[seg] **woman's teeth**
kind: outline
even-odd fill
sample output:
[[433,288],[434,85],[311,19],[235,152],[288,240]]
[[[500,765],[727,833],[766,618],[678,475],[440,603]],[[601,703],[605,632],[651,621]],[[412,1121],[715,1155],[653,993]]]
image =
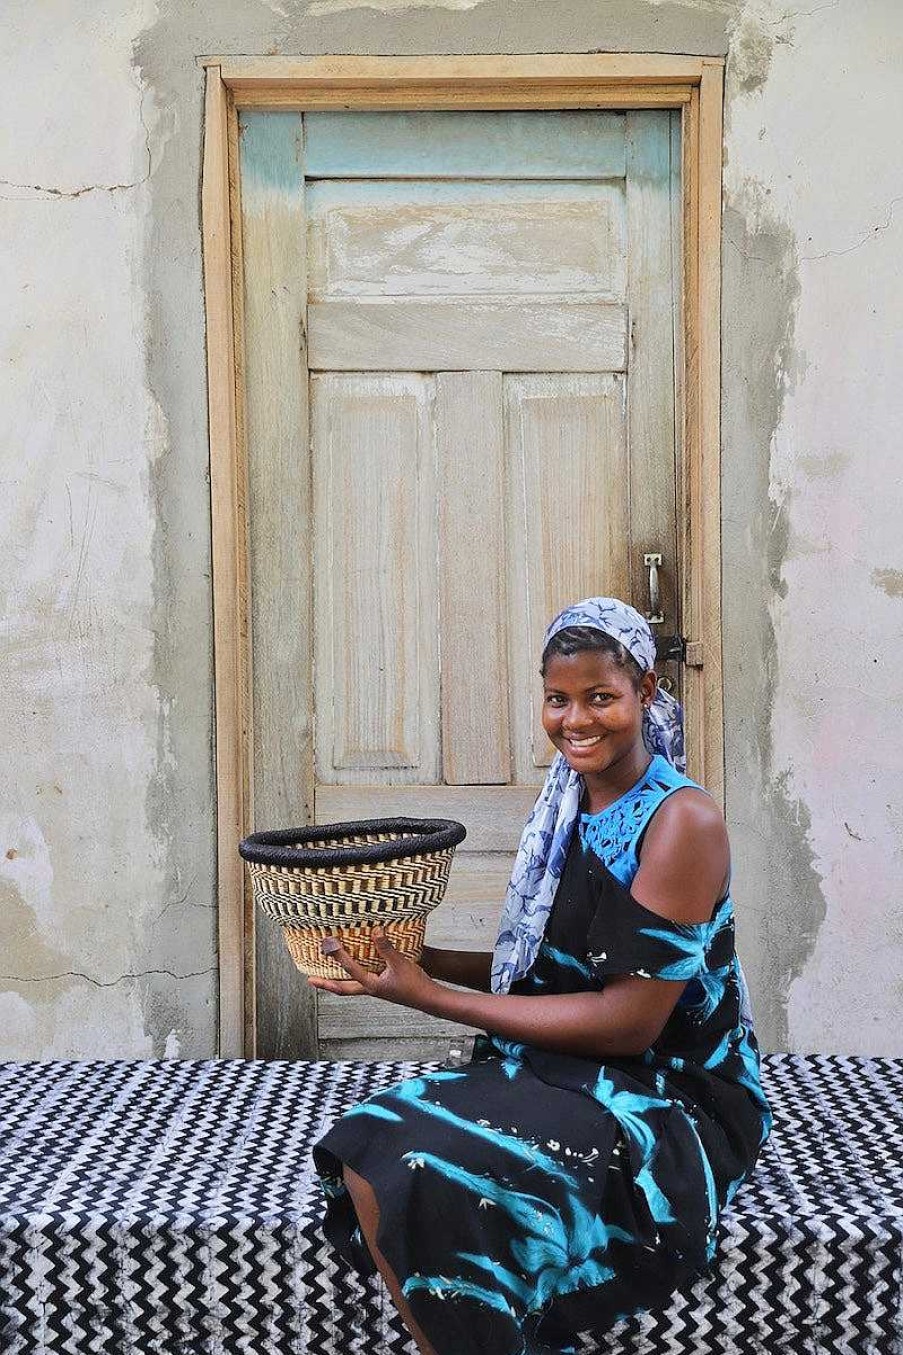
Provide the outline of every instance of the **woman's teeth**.
[[579,739],[571,738],[566,736],[566,741],[571,747],[579,749],[587,748],[593,746],[601,741],[601,736],[595,736],[588,738]]

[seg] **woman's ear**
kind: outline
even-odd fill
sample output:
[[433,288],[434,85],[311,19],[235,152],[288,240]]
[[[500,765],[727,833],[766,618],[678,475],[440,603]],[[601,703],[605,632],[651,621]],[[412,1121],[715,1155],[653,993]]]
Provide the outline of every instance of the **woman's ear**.
[[642,703],[646,706],[650,705],[654,699],[657,688],[657,676],[654,670],[650,670],[644,674],[641,680],[639,695]]

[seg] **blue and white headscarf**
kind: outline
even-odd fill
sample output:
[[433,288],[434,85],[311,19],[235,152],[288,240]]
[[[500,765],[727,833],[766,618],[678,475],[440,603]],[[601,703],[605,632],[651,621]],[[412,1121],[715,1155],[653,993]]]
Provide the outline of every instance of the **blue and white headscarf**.
[[[529,970],[538,951],[562,871],[585,783],[582,776],[571,768],[563,754],[557,751],[522,835],[507,892],[492,964],[491,991],[503,993]],[[593,596],[563,610],[550,624],[543,639],[543,653],[551,638],[565,626],[591,626],[615,638],[626,648],[645,673],[653,667],[656,658],[654,637],[646,620],[638,611],[617,599]],[[678,701],[658,687],[654,701],[644,712],[642,732],[647,750],[664,756],[680,773],[685,771],[682,712]]]

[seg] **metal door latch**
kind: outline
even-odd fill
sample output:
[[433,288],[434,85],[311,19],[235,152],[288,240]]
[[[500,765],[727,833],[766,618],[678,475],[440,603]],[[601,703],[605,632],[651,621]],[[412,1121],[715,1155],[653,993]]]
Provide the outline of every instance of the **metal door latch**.
[[686,647],[687,643],[685,637],[678,635],[656,637],[656,662],[667,662],[672,661],[680,663],[686,663],[687,659]]
[[689,641],[682,635],[657,636],[656,643],[656,662],[677,662],[692,668],[702,668],[704,663],[702,643]]

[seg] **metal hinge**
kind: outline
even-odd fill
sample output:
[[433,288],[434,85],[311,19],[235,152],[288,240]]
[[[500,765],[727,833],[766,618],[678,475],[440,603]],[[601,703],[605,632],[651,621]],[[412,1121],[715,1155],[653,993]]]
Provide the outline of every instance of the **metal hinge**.
[[703,642],[688,642],[685,637],[679,635],[659,636],[656,642],[656,657],[659,662],[677,662],[692,667],[703,667]]

